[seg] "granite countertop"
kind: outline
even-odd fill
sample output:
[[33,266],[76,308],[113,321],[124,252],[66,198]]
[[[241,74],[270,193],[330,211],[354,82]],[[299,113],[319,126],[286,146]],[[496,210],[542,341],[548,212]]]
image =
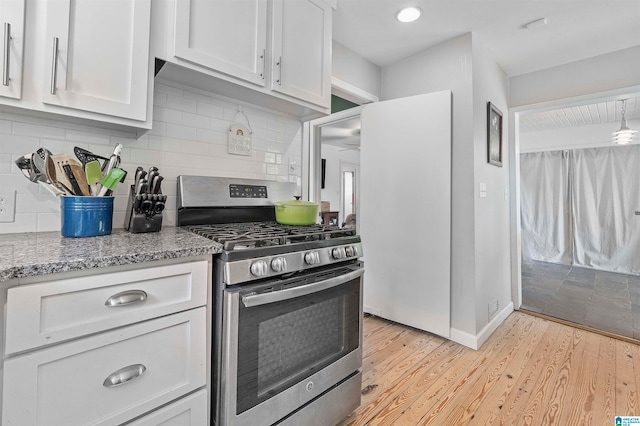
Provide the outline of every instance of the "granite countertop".
[[213,241],[177,227],[164,227],[161,232],[132,234],[122,229],[114,230],[111,235],[85,238],[65,238],[58,232],[7,234],[0,234],[0,283],[11,279],[87,269],[140,263],[150,261],[180,258],[219,253],[222,249],[222,245]]

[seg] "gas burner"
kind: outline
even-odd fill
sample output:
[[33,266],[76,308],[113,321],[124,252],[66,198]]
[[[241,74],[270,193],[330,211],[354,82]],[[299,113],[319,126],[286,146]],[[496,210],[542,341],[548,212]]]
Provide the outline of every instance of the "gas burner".
[[342,229],[336,226],[314,225],[295,226],[291,225],[284,225],[274,222],[249,222],[247,223],[236,223],[188,226],[188,230],[217,242],[223,244],[223,249],[228,251],[277,246],[314,241],[319,241],[356,235],[355,230],[351,229]]

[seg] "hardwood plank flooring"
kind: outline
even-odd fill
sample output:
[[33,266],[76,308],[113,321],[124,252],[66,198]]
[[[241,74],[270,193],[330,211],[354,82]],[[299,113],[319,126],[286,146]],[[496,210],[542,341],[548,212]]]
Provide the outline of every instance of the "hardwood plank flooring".
[[521,312],[513,312],[479,350],[475,351],[435,335],[371,316],[365,317],[363,328],[363,379],[362,404],[353,414],[341,422],[339,426],[376,425],[435,425],[439,426],[466,425],[587,425],[600,426],[614,423],[614,416],[640,416],[640,345],[561,324]]

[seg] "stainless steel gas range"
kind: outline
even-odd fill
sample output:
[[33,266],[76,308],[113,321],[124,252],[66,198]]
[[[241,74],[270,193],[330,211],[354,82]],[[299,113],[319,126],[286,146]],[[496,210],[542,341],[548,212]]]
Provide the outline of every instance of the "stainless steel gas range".
[[178,225],[223,244],[223,252],[214,259],[212,378],[211,422],[217,426],[238,425],[256,426],[269,425],[334,425],[360,406],[362,353],[362,290],[364,269],[359,259],[362,255],[361,239],[353,230],[318,225],[304,226],[289,226],[276,223],[273,202],[294,199],[296,184],[254,180],[188,176],[179,176],[178,181]]

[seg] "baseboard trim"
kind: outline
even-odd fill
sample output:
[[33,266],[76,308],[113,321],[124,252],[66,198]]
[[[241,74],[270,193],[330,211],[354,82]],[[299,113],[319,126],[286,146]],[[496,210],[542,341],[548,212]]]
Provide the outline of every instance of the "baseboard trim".
[[482,345],[508,316],[514,311],[514,307],[513,302],[510,302],[476,335],[471,334],[461,330],[451,327],[450,332],[450,340],[475,350],[479,349]]

